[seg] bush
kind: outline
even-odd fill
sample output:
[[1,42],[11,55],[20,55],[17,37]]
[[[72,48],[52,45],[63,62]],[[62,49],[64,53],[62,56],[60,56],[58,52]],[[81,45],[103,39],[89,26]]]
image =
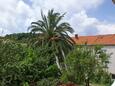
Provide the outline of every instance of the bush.
[[[88,46],[77,46],[74,50],[70,52],[65,61],[67,65],[68,70],[63,73],[62,76],[62,80],[68,82],[66,81],[70,81],[78,84],[86,84],[86,86],[89,86],[90,81],[91,82],[93,82],[94,78],[95,80],[97,76],[98,79],[96,80],[100,80],[103,83],[109,83],[109,82],[111,79],[109,73],[106,71],[108,67],[107,67],[109,60],[108,62],[109,55],[105,54],[107,53],[100,48],[102,47],[96,46],[92,47]],[[103,72],[100,71],[102,70]],[[99,73],[99,77],[98,75]]]
[[100,71],[94,75],[94,81],[95,83],[106,84],[111,84],[112,82],[111,78],[111,74],[110,74],[107,72],[102,70]]
[[54,60],[53,55],[49,54],[51,53],[51,50],[45,47],[43,48],[44,47],[37,48],[29,47],[25,44],[21,44],[12,42],[5,42],[7,43],[0,42],[1,43],[0,50],[0,68],[0,86],[18,86],[27,85],[25,82],[29,84],[36,83],[36,82],[45,78],[52,77],[59,77],[59,71],[56,65]]
[[57,86],[57,85],[59,82],[59,80],[55,78],[45,78],[37,82],[37,86]]

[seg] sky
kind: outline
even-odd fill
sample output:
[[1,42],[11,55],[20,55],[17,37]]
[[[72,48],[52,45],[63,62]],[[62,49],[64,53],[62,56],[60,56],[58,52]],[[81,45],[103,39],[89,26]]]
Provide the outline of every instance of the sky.
[[27,30],[31,23],[32,22],[41,19],[41,16],[40,11],[43,10],[44,14],[47,14],[47,11],[53,8],[56,11],[54,12],[66,13],[65,18],[64,16],[63,21],[69,22],[71,26],[74,30],[74,33],[72,34],[85,35],[94,35],[111,34],[115,34],[115,6],[112,2],[112,0],[0,0],[0,35],[3,36],[7,34],[18,33],[24,32],[28,32],[28,30]]

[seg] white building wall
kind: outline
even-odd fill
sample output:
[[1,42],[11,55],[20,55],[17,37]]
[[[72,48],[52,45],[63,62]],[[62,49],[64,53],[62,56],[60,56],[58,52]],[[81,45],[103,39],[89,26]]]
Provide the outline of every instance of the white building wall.
[[[111,72],[112,74],[115,74],[115,46],[104,46],[104,49],[106,49],[107,50],[107,53],[111,54],[111,57],[110,57],[109,72]],[[111,53],[112,53],[112,54]]]

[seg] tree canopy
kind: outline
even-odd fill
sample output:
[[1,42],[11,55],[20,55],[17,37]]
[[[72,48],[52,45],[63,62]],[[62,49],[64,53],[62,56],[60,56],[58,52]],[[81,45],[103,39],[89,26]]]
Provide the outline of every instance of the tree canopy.
[[61,61],[63,61],[68,52],[73,48],[74,41],[72,39],[68,34],[68,33],[72,33],[74,32],[72,27],[71,27],[69,23],[60,21],[63,19],[63,18],[65,14],[63,14],[61,15],[60,13],[56,12],[55,13],[53,9],[51,10],[49,10],[47,15],[44,15],[42,11],[41,14],[42,19],[35,22],[32,22],[30,27],[29,28],[33,34],[34,33],[39,34],[38,38],[35,43],[38,43],[38,45],[43,45],[41,46],[48,45],[50,47],[52,47],[54,51],[55,55],[56,62],[59,69],[61,70],[62,68],[60,64],[61,64]]

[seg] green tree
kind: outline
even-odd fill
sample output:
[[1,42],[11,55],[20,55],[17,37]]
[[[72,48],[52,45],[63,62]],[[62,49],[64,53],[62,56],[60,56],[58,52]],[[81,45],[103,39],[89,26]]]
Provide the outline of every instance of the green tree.
[[[74,82],[83,84],[84,83],[87,85],[85,86],[89,86],[90,81],[92,82],[94,78],[95,80],[96,74],[97,74],[103,71],[103,73],[109,74],[107,70],[108,66],[107,68],[109,61],[109,55],[106,54],[106,53],[101,47],[97,46],[89,46],[85,45],[87,46],[77,46],[77,48],[76,48],[72,51],[71,51],[66,60],[66,63],[67,61],[69,71],[66,73],[65,73],[66,75],[61,78],[64,79],[62,78],[66,79],[68,81],[72,81]],[[102,76],[101,74],[98,78],[100,81],[101,79],[102,77],[107,79],[106,76]],[[101,78],[99,78],[100,76]]]
[[26,57],[27,50],[25,48],[27,47],[24,45],[13,42],[9,40],[5,40],[5,39],[1,41],[0,44],[1,45],[0,48],[0,86],[17,86],[17,84],[19,84],[21,80],[21,75],[20,77],[21,73],[19,67],[20,63],[25,59],[26,59],[27,55]]
[[[53,48],[54,52],[53,52],[55,56],[56,62],[59,69],[60,69],[61,71],[63,66],[61,65],[65,58],[65,55],[73,48],[73,44],[74,42],[68,34],[69,33],[73,33],[73,29],[71,27],[69,23],[65,22],[63,22],[61,21],[65,14],[62,14],[62,15],[59,13],[54,12],[53,8],[51,11],[50,9],[47,16],[45,15],[41,12],[41,14],[42,20],[38,20],[37,22],[32,22],[30,27],[28,28],[31,29],[31,32],[39,35],[37,41],[34,43],[37,43],[43,46],[45,45],[49,45],[48,46]],[[64,66],[66,66],[65,64]]]
[[56,65],[57,64],[53,61],[56,60],[53,58],[52,49],[48,48],[47,46],[36,48],[31,47],[26,45],[22,43],[17,43],[9,41],[3,40],[5,41],[1,41],[0,44],[1,45],[0,48],[0,86],[21,86],[29,84],[29,85],[32,84],[32,86],[36,86],[35,84],[39,81],[41,81],[45,79],[50,78],[58,79],[60,75],[60,72]]

